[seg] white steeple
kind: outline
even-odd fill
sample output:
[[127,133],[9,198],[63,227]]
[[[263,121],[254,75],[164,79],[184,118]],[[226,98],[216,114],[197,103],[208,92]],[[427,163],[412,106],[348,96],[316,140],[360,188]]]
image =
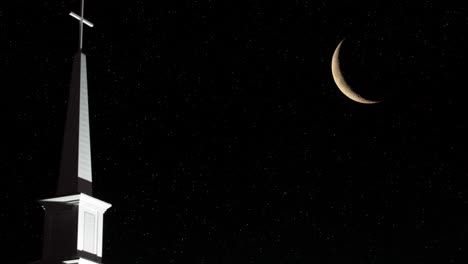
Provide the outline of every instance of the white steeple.
[[79,49],[74,59],[64,137],[57,192],[57,197],[46,199],[39,201],[45,210],[43,248],[42,259],[37,263],[46,264],[67,264],[71,263],[86,264],[102,263],[103,223],[103,216],[105,212],[112,205],[92,197],[92,176],[89,125],[87,81],[86,56],[82,52],[83,24],[93,26],[93,24],[83,18],[84,4],[81,0],[81,15],[69,13],[80,21]]

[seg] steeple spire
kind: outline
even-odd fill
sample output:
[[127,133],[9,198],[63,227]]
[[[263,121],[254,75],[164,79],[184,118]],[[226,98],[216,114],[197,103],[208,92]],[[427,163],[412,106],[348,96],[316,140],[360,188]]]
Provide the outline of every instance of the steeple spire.
[[57,195],[65,195],[81,193],[92,195],[92,181],[91,158],[89,128],[88,100],[87,78],[86,57],[82,52],[83,38],[83,24],[93,27],[94,25],[83,18],[84,8],[84,1],[81,1],[81,17],[71,11],[70,15],[78,19],[80,23],[79,45],[79,49],[75,56],[73,66],[72,77],[69,94],[68,110],[66,120],[59,179],[57,191]]
[[65,131],[63,141],[62,152],[57,193],[59,195],[65,195],[81,193],[92,195],[92,181],[91,158],[89,127],[88,100],[86,57],[83,53],[79,52],[75,55],[71,83],[69,93],[68,107],[65,126]]

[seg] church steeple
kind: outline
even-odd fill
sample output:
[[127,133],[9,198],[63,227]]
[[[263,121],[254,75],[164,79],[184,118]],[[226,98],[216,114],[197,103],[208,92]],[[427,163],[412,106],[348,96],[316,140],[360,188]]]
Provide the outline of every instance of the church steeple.
[[100,264],[102,259],[103,239],[103,216],[106,210],[112,205],[92,197],[92,179],[89,123],[87,81],[86,56],[82,52],[83,24],[94,26],[83,18],[84,2],[81,0],[81,17],[72,12],[70,15],[80,20],[79,49],[74,58],[65,129],[57,192],[58,197],[46,199],[39,201],[45,211],[44,224],[44,233],[42,259],[37,263],[44,264]]

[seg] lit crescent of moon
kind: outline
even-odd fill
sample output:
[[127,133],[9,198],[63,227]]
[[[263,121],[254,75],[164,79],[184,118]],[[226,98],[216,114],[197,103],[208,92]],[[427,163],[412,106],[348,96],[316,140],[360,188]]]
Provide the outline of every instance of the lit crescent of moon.
[[337,86],[343,94],[353,101],[364,104],[373,104],[381,102],[379,101],[372,101],[364,98],[355,92],[352,88],[346,81],[344,78],[340,68],[339,56],[340,48],[344,40],[342,40],[338,45],[333,54],[331,68],[332,66],[332,72],[333,78]]

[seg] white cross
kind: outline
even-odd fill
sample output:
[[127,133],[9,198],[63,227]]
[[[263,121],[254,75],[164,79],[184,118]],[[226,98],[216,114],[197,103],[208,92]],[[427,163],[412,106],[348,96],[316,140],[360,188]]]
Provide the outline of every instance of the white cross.
[[82,50],[83,36],[83,24],[85,24],[91,27],[95,26],[89,21],[85,19],[84,18],[84,0],[81,0],[81,16],[80,16],[73,12],[70,12],[70,15],[80,21],[80,28],[79,33],[80,33],[79,37],[80,51]]

